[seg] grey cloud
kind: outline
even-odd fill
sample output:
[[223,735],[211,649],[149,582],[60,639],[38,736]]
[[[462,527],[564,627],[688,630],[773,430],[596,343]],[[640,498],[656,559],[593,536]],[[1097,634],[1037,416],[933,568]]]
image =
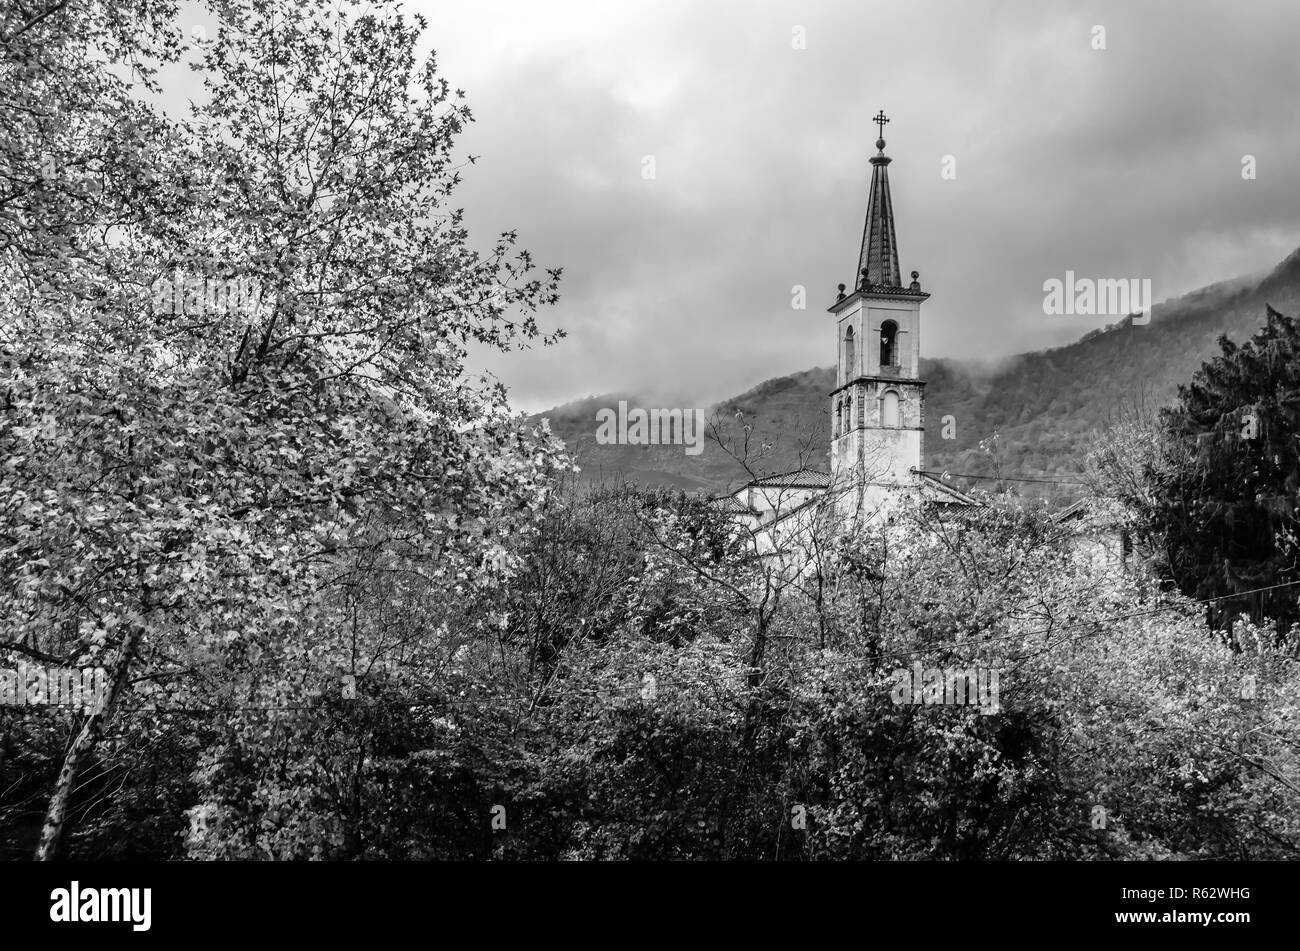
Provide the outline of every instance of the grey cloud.
[[[574,40],[557,20],[542,39],[511,22],[509,3],[484,6],[479,28],[492,31],[492,48],[479,57],[474,15],[459,9],[448,30],[434,4],[425,10],[446,73],[468,90],[479,121],[467,133],[466,150],[483,155],[459,197],[481,235],[515,227],[541,264],[565,266],[562,302],[544,317],[570,333],[557,347],[483,360],[510,385],[516,404],[532,410],[597,391],[651,391],[698,399],[722,398],[772,376],[830,362],[828,306],[837,282],[850,280],[860,234],[877,108],[893,118],[886,131],[903,269],[918,269],[929,291],[923,346],[926,354],[990,357],[1067,342],[1096,324],[1042,316],[1042,281],[1070,269],[1084,275],[1152,276],[1158,297],[1272,265],[1300,241],[1300,178],[1294,158],[1300,143],[1299,8],[1283,1],[1231,8],[1219,3],[907,2],[865,4],[657,4],[624,27],[611,19]],[[1240,158],[1257,155],[1259,180],[1241,182]],[[807,287],[808,310],[792,311],[789,296],[795,283]],[[1107,27],[1107,51],[1089,48],[1092,24]],[[957,157],[957,181],[940,180],[940,160]],[[659,177],[643,182],[639,161],[654,154]],[[806,27],[807,50],[791,50],[791,27]]]

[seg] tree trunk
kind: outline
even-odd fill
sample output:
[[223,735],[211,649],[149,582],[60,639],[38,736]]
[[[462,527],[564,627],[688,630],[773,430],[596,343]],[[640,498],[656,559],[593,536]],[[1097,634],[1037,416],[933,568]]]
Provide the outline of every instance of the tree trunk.
[[107,694],[100,709],[90,714],[66,754],[48,806],[39,844],[35,856],[36,861],[51,861],[57,857],[61,842],[71,795],[75,780],[86,758],[99,742],[119,697],[126,685],[132,660],[142,635],[142,626],[133,625],[126,637]]

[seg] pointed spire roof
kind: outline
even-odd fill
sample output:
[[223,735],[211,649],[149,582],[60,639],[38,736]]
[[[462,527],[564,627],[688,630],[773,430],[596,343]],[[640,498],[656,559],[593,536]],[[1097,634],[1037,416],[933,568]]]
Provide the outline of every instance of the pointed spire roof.
[[883,125],[889,122],[882,110],[874,119],[880,130],[880,136],[875,144],[879,152],[869,160],[873,168],[864,231],[855,285],[858,290],[871,285],[893,288],[902,287],[898,258],[894,218],[887,169],[891,161],[884,153]]
[[884,154],[883,126],[889,121],[882,111],[873,119],[880,127],[881,136],[876,143],[878,153],[869,160],[873,167],[866,219],[858,265],[851,290],[846,291],[846,284],[838,284],[838,297],[828,310],[837,314],[865,296],[876,298],[894,298],[919,301],[927,300],[931,296],[921,289],[918,271],[912,270],[909,284],[903,285],[896,240],[894,218],[887,169],[891,159]]

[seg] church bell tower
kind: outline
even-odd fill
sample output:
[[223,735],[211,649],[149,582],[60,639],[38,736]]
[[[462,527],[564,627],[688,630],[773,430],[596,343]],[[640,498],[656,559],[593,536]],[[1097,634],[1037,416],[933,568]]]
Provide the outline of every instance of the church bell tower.
[[930,296],[921,290],[918,272],[912,270],[910,284],[902,285],[888,174],[891,159],[884,154],[883,126],[889,122],[882,110],[874,119],[879,127],[877,154],[869,159],[872,170],[864,231],[853,290],[847,294],[844,284],[839,285],[839,296],[829,311],[836,317],[837,365],[836,388],[831,392],[831,476],[838,487],[856,487],[859,508],[867,494],[918,483],[923,459],[924,413],[924,381],[919,378],[921,304]]

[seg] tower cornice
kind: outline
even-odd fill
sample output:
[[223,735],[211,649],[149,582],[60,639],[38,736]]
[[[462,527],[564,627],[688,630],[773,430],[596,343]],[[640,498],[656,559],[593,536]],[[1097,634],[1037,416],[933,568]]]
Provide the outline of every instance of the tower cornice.
[[864,383],[876,383],[887,385],[901,384],[923,389],[927,385],[924,380],[912,377],[869,375],[862,375],[852,379],[830,391],[832,397],[844,391]]
[[838,313],[846,308],[859,299],[885,299],[919,301],[924,301],[931,296],[928,292],[924,292],[919,289],[919,284],[914,280],[912,288],[882,285],[866,285],[851,293],[840,297],[828,310],[829,313]]

